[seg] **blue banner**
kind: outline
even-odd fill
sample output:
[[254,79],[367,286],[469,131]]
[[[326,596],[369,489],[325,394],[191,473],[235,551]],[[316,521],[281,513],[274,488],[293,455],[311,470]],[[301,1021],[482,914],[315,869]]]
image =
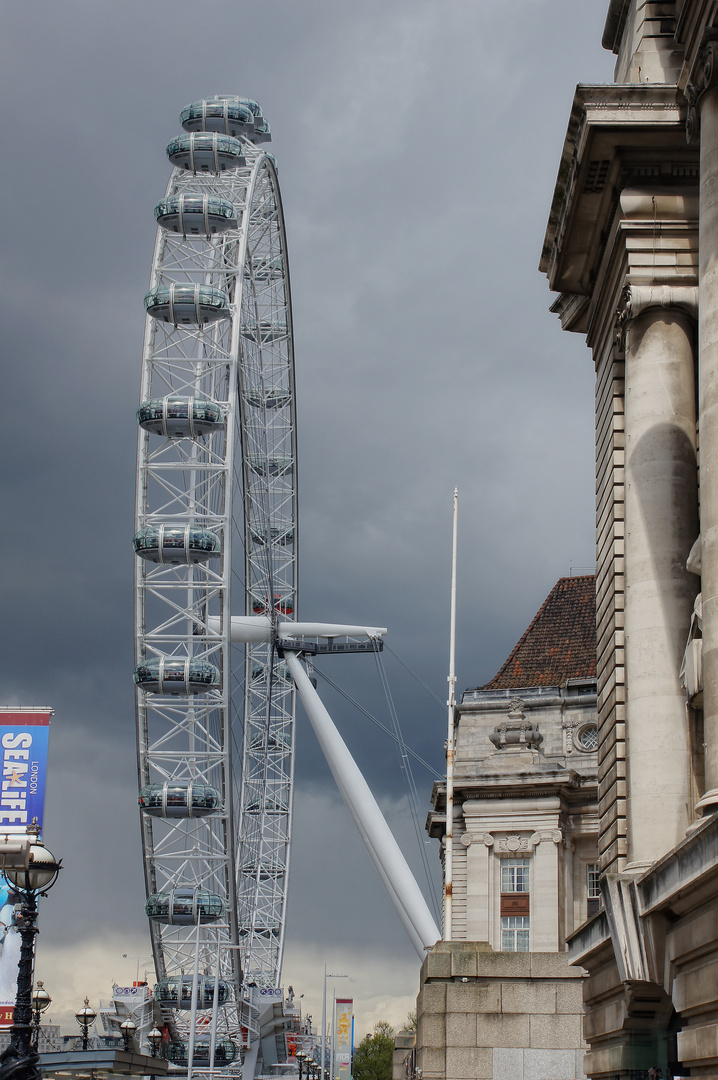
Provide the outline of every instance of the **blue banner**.
[[46,779],[50,710],[10,709],[0,709],[0,761],[2,765],[2,786],[0,792],[0,835],[24,833],[35,818],[38,827],[42,832]]

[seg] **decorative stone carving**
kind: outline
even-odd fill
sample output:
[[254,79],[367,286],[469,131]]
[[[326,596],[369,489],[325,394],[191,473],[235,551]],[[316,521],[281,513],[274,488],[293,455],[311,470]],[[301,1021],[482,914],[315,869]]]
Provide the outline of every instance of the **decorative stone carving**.
[[516,834],[512,834],[499,840],[497,846],[499,851],[507,851],[513,853],[520,851],[529,851],[529,841],[528,837],[523,837]]
[[460,839],[460,843],[465,847],[468,848],[472,843],[475,838],[473,835],[468,832],[464,832]]
[[494,838],[492,834],[487,832],[488,833],[484,833],[482,838],[483,842],[486,847],[492,847],[494,844]]
[[698,133],[699,125],[699,111],[698,107],[700,99],[706,92],[714,88],[718,83],[718,40],[713,39],[708,41],[700,51],[690,80],[686,86],[684,93],[687,102],[686,125],[686,139],[689,144],[694,140]]
[[510,719],[497,725],[489,735],[489,739],[497,749],[501,750],[507,747],[525,749],[538,749],[543,740],[543,736],[539,731],[538,725],[522,719]]
[[680,308],[687,311],[692,317],[697,317],[698,303],[698,289],[694,286],[674,286],[658,284],[649,286],[637,285],[628,285],[624,286],[616,313],[616,341],[619,346],[624,345],[628,322],[648,308]]
[[[537,831],[533,833],[530,839],[530,843],[535,847],[539,845],[543,841],[549,841],[558,844],[564,839],[562,831],[558,828],[553,830],[543,831]],[[526,846],[528,847],[528,842]]]
[[518,719],[522,721],[525,717],[523,698],[517,697],[510,702],[508,710],[508,716],[510,720]]

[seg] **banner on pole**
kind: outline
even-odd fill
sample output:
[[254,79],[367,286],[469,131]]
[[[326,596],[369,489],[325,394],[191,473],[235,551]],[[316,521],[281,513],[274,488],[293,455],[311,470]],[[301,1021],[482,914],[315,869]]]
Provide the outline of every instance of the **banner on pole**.
[[36,817],[38,828],[42,831],[46,778],[49,723],[52,710],[48,708],[10,708],[0,708],[0,760],[2,764],[2,787],[0,797],[0,835],[24,833]]
[[[53,711],[49,708],[6,707],[0,709],[0,759],[2,763],[2,786],[0,790],[0,843],[3,836],[24,834],[35,818],[38,827],[42,832],[46,778],[49,722]],[[4,876],[0,875],[0,1029],[12,1026],[17,990],[18,966],[20,955],[20,936],[15,924],[15,904],[21,898],[12,885]]]
[[353,1005],[353,999],[336,999],[334,1005],[334,1047],[333,1080],[350,1080],[351,1076],[352,1062]]

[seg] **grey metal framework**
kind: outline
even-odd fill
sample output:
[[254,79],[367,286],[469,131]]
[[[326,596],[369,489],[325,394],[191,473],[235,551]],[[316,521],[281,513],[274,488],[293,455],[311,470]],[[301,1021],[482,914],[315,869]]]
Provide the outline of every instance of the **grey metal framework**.
[[[285,666],[277,661],[270,642],[231,646],[230,612],[291,616],[297,609],[297,505],[295,395],[291,308],[284,222],[274,159],[257,145],[268,140],[268,128],[256,103],[246,101],[253,115],[235,139],[226,134],[182,136],[167,147],[177,165],[156,214],[159,224],[148,296],[139,424],[136,520],[136,658],[138,757],[145,873],[156,972],[160,980],[186,973],[213,973],[232,989],[215,1022],[217,1042],[227,1035],[248,1044],[257,1035],[255,1017],[242,985],[277,986],[281,966],[291,830],[295,692]],[[236,98],[216,98],[192,107],[191,131],[229,132],[227,101],[244,117]],[[194,1024],[180,1011],[172,1022],[194,1044]],[[204,1002],[196,990],[192,1018]]]

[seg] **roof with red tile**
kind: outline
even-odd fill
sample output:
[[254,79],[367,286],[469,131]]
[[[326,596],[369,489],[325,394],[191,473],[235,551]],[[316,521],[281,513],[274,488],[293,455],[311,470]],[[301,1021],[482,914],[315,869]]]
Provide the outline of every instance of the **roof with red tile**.
[[563,686],[568,679],[596,678],[596,624],[595,575],[560,578],[527,629],[497,674],[482,689],[503,689],[542,686]]

